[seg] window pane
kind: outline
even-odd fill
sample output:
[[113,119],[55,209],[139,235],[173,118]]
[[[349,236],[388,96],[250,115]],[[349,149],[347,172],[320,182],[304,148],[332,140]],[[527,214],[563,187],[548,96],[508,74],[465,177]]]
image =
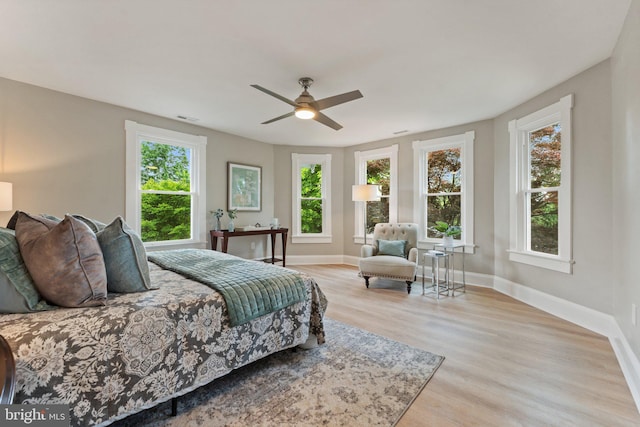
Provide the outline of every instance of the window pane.
[[[450,225],[455,225],[460,226],[461,214],[461,195],[449,195],[447,196],[427,196],[427,237],[432,238],[438,238],[443,236],[439,233],[434,231],[430,228],[434,226],[436,221],[443,221]],[[456,239],[460,239],[459,235]]]
[[367,184],[379,185],[381,190],[381,195],[386,196],[390,195],[390,158],[382,158],[384,159],[379,159],[367,161]]
[[301,200],[301,233],[322,233],[322,200],[314,199],[316,200]]
[[191,238],[191,195],[157,194],[142,194],[141,207],[141,227],[142,241],[147,242],[187,239]]
[[306,165],[300,168],[301,184],[301,197],[306,198],[322,198],[322,169],[320,164],[314,164],[312,165]]
[[561,170],[561,128],[559,122],[529,133],[530,174],[530,185],[532,189],[544,187],[555,187],[560,186]]
[[373,233],[374,228],[377,223],[389,223],[389,197],[384,197],[379,201],[375,201],[367,202],[367,234]]
[[190,168],[191,150],[187,148],[151,142],[149,141],[143,141],[141,145],[141,181],[142,189],[152,189],[163,190],[173,186],[178,183],[181,191],[190,191]]
[[530,242],[530,250],[533,251],[556,255],[558,254],[558,192],[539,192],[530,194],[530,227],[531,231]]
[[427,162],[427,188],[429,193],[436,193],[461,192],[461,148],[452,148],[447,150],[432,151],[428,153]]

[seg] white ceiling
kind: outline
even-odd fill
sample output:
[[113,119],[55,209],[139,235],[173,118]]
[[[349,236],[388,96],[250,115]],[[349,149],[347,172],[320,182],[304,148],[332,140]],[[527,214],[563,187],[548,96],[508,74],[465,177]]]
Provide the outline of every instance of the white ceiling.
[[[181,115],[199,118],[198,125],[270,143],[296,145],[345,146],[393,137],[396,131],[418,132],[491,118],[611,56],[631,0],[173,0],[0,0],[0,76],[11,79],[171,118]],[[337,131],[313,121],[304,121],[291,117],[265,126],[259,123],[291,111],[290,106],[249,86],[256,83],[293,100],[302,91],[296,80],[305,75],[316,80],[309,92],[317,99],[359,89],[365,98],[322,111],[345,128]]]

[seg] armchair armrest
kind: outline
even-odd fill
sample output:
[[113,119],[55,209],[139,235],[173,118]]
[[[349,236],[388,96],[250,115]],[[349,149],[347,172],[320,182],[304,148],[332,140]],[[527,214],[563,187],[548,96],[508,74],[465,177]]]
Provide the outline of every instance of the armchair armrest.
[[361,248],[361,258],[363,258],[370,257],[375,255],[375,247],[372,245],[370,245],[366,244],[368,245],[363,245]]
[[408,255],[408,260],[415,263],[417,261],[418,255],[418,249],[416,248],[411,248]]

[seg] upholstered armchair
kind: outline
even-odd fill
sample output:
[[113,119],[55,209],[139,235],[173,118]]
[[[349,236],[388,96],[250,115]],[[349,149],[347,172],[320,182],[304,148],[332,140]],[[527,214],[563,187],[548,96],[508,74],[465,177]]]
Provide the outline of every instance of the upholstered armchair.
[[411,285],[415,281],[418,253],[417,247],[418,229],[417,224],[409,223],[377,223],[374,229],[372,245],[365,244],[361,248],[361,258],[359,262],[360,274],[365,280],[366,287],[369,288],[369,277],[377,277],[405,281],[407,285],[407,292],[411,293]]

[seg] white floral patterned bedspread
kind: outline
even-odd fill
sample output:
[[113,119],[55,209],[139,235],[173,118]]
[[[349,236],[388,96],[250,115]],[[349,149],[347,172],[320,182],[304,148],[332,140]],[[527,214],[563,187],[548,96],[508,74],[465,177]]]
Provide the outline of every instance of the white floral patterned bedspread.
[[0,315],[0,331],[13,350],[16,361],[17,377],[15,403],[70,404],[71,426],[104,425],[192,390],[239,367],[273,353],[305,342],[309,333],[315,334],[320,344],[324,342],[322,318],[326,305],[326,299],[313,279],[304,276],[307,298],[303,301],[236,327],[230,327],[224,300],[216,291],[150,263],[151,279],[160,289],[141,293],[127,294],[110,294],[106,307],[66,309],[20,315]]

